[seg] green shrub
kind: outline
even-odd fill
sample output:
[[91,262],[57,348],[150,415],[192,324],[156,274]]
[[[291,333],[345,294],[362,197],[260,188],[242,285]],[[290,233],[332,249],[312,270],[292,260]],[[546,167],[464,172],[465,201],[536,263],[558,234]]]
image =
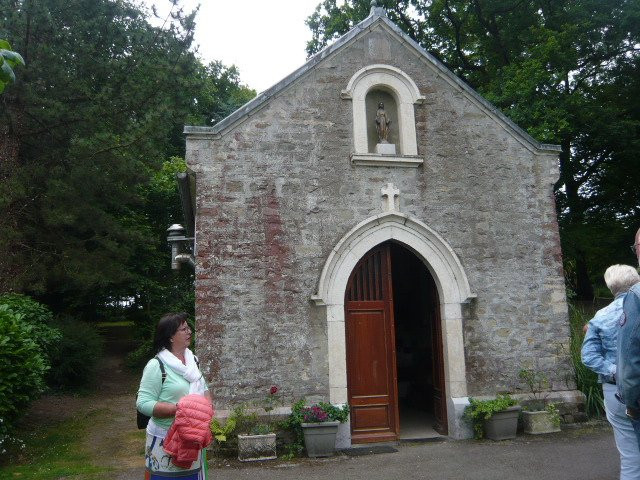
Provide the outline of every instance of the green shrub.
[[89,386],[95,378],[95,374],[103,351],[103,341],[95,327],[84,322],[69,318],[63,319],[57,319],[55,324],[62,333],[62,337],[58,344],[52,359],[51,369],[47,377],[47,382],[52,388],[60,390],[75,390]]
[[34,337],[35,333],[33,325],[24,321],[23,315],[17,314],[6,305],[0,305],[0,438],[9,432],[16,419],[22,414],[31,401],[35,399],[45,389],[44,376],[49,367],[47,361]]
[[216,441],[220,443],[226,442],[228,437],[234,432],[236,428],[236,424],[237,420],[234,416],[230,416],[223,424],[217,419],[212,419],[210,426],[212,433],[214,436]]
[[561,423],[561,418],[559,410],[556,404],[554,403],[549,403],[551,404],[546,405],[545,409],[550,415],[552,424],[556,427],[560,427]]
[[51,312],[47,307],[27,296],[19,294],[4,294],[0,296],[0,305],[6,305],[12,312],[21,316],[21,321],[32,326],[32,337],[45,355],[49,363],[57,347],[61,334],[59,330],[51,326],[53,316]]
[[474,432],[474,438],[479,439],[484,438],[484,425],[485,421],[491,418],[493,414],[507,409],[512,406],[518,404],[515,400],[507,394],[500,394],[496,399],[488,400],[480,400],[469,397],[470,405],[465,408],[463,418],[472,425]]
[[16,313],[19,313],[23,315],[23,320],[32,324],[47,324],[51,322],[53,318],[53,316],[50,310],[42,304],[25,295],[11,293],[0,295],[0,304],[6,305]]
[[583,327],[592,316],[574,305],[570,304],[569,308],[570,312],[570,331],[571,337],[570,350],[571,358],[574,369],[577,387],[581,391],[585,394],[585,413],[590,417],[599,417],[603,415],[604,411],[604,400],[601,386],[598,382],[597,374],[589,369],[582,363],[581,354],[581,349],[584,338],[584,334]]

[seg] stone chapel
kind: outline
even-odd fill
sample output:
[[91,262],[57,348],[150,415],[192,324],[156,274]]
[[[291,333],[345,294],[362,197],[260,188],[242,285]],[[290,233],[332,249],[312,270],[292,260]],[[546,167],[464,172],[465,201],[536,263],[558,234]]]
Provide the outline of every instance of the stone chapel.
[[522,367],[542,370],[550,380],[550,397],[574,407],[582,398],[575,386],[569,355],[569,327],[558,230],[552,186],[558,177],[558,146],[538,143],[389,21],[382,8],[373,6],[370,16],[284,79],[213,127],[185,126],[188,168],[195,181],[195,233],[197,350],[220,416],[241,402],[259,406],[272,385],[278,385],[285,401],[282,413],[298,398],[351,405],[350,422],[341,426],[338,446],[400,439],[412,429],[423,427],[457,439],[472,436],[461,417],[469,397],[492,396],[499,392],[525,393],[517,374]]

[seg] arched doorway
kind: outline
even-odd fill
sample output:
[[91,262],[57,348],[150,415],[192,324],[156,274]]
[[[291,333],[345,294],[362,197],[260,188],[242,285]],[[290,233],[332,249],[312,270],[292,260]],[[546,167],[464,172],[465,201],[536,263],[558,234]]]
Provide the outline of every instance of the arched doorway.
[[[464,268],[451,246],[435,231],[416,218],[396,211],[373,216],[359,223],[340,239],[327,257],[319,279],[317,291],[311,298],[317,305],[324,308],[324,314],[327,324],[327,336],[329,387],[329,402],[340,405],[348,402],[345,320],[345,292],[350,277],[358,263],[372,249],[386,241],[395,241],[407,248],[426,265],[436,284],[439,303],[439,314],[441,319],[444,362],[444,377],[448,435],[453,438],[468,438],[469,430],[462,420],[463,411],[467,403],[466,374],[462,325],[462,309],[464,304],[476,296],[471,292]],[[348,447],[352,442],[350,425],[342,425],[338,432],[337,445],[342,448]]]
[[443,434],[447,433],[446,403],[444,399],[444,370],[438,296],[436,285],[428,269],[414,253],[396,242],[385,242],[368,251],[355,266],[349,278],[345,294],[345,320],[348,400],[351,407],[351,442],[356,443],[378,442],[418,436],[434,429]]

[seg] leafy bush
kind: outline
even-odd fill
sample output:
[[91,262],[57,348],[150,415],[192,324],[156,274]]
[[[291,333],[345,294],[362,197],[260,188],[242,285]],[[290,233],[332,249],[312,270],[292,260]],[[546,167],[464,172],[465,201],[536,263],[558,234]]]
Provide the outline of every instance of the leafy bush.
[[24,321],[23,315],[17,314],[6,305],[0,305],[0,437],[4,437],[10,430],[15,421],[24,411],[31,401],[35,399],[45,389],[44,376],[49,367],[47,360],[42,353],[40,347],[34,339],[35,334],[33,325]]
[[45,354],[46,358],[49,362],[57,347],[57,344],[61,338],[61,332],[50,325],[53,317],[53,315],[47,307],[27,296],[19,294],[4,294],[0,296],[0,305],[6,305],[13,313],[21,315],[21,321],[32,326],[31,334],[33,339]]
[[95,378],[97,367],[102,355],[103,347],[103,341],[94,327],[84,322],[68,318],[56,320],[56,325],[62,333],[62,338],[58,343],[55,353],[52,358],[51,369],[47,377],[48,384],[53,388],[61,390],[76,389],[90,385]]
[[484,425],[485,421],[491,418],[497,412],[503,411],[512,406],[518,404],[515,400],[507,394],[502,394],[491,400],[480,400],[469,397],[470,405],[465,408],[463,418],[473,426],[474,436],[477,440],[484,437]]

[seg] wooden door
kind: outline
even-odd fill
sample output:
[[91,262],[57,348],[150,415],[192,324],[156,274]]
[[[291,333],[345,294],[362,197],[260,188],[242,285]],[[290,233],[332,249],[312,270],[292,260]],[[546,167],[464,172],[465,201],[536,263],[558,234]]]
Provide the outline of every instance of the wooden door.
[[389,245],[385,244],[375,248],[366,254],[355,267],[349,280],[345,297],[346,341],[348,391],[349,403],[351,407],[351,425],[352,443],[361,443],[397,440],[399,421],[398,417],[395,348],[395,332],[393,316],[392,288]]

